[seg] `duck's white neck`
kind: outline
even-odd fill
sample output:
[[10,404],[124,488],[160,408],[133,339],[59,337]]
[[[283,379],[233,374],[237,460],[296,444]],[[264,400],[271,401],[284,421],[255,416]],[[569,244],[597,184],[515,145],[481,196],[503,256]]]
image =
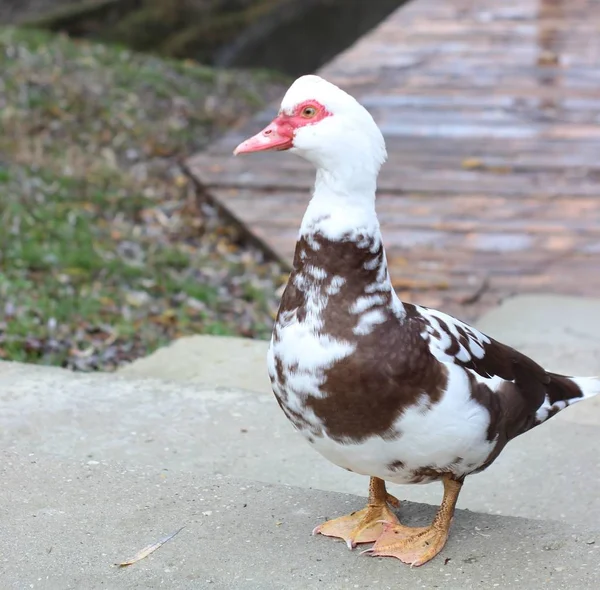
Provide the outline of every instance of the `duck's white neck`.
[[362,234],[366,236],[379,236],[380,230],[375,208],[376,182],[377,174],[365,174],[363,170],[348,170],[332,172],[326,169],[318,168],[313,195],[302,221],[300,232],[300,236],[309,236],[318,233],[331,240],[352,239],[352,236]]

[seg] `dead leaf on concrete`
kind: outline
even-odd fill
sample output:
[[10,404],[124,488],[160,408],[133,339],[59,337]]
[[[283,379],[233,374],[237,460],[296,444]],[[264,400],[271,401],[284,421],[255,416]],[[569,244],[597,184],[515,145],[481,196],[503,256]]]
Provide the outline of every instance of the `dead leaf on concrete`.
[[141,550],[130,560],[115,564],[116,566],[121,567],[125,567],[133,564],[147,557],[159,548],[178,534],[184,527],[183,525],[181,528],[174,532],[168,535],[156,542],[152,544],[147,546]]

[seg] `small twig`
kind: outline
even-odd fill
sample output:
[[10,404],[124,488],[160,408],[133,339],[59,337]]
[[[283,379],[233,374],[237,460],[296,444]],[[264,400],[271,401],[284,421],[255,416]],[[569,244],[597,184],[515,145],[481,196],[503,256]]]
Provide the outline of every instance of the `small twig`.
[[471,305],[477,302],[489,288],[489,280],[486,276],[483,280],[477,289],[474,293],[459,300],[459,303],[463,305]]

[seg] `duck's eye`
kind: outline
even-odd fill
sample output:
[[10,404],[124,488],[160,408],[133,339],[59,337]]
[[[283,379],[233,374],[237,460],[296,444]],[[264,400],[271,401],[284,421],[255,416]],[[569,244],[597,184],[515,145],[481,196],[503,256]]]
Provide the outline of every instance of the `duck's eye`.
[[315,107],[311,106],[307,106],[303,108],[301,115],[305,118],[310,118],[314,117],[317,113],[317,109]]

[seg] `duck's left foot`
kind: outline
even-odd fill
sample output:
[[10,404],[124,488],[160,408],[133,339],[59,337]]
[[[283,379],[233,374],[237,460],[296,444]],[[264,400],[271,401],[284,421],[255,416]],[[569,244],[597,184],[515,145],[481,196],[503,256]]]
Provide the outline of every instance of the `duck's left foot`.
[[353,549],[358,543],[368,543],[376,541],[384,530],[385,523],[399,523],[398,519],[388,506],[388,504],[398,507],[400,503],[396,498],[388,494],[385,488],[385,482],[377,478],[371,478],[369,503],[366,508],[326,522],[318,526],[313,530],[313,534],[319,534],[343,539],[349,548]]
[[434,558],[443,548],[448,537],[448,531],[432,527],[410,527],[390,523],[385,525],[382,533],[377,540],[373,547],[363,552],[375,556],[384,556],[395,557],[412,566],[420,566]]
[[363,552],[375,556],[386,556],[395,557],[412,566],[420,566],[431,560],[443,549],[448,537],[456,503],[462,483],[454,480],[446,476],[443,481],[444,485],[444,498],[432,523],[429,527],[409,527],[396,523],[386,523],[383,532],[372,547]]

